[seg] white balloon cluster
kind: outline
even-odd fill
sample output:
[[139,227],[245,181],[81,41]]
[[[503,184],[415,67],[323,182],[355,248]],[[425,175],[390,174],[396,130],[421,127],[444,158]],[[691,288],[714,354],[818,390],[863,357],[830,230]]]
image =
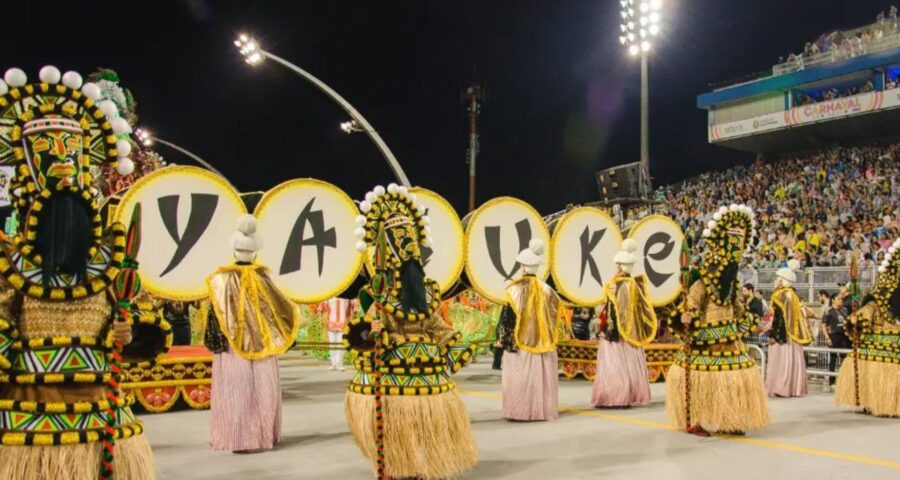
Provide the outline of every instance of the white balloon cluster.
[[898,249],[900,249],[900,239],[897,239],[888,250],[888,253],[886,254],[884,259],[878,268],[878,273],[885,273],[888,269],[893,258],[897,253]]
[[[39,78],[42,83],[51,84],[61,83],[72,90],[80,90],[83,95],[95,102],[97,106],[109,121],[115,134],[122,135],[131,133],[132,129],[126,119],[120,117],[117,107],[111,100],[100,100],[102,95],[99,86],[90,82],[84,83],[81,75],[73,70],[62,74],[56,66],[45,66],[39,72]],[[8,92],[10,87],[15,88],[25,87],[28,80],[26,73],[18,68],[11,68],[5,72],[3,80],[0,80],[0,95],[4,95]],[[121,139],[116,142],[116,147],[118,154],[117,172],[123,176],[132,173],[134,169],[134,163],[129,157],[131,150],[131,145],[128,141]]]
[[751,241],[747,243],[748,250],[751,247],[756,235],[756,229],[757,223],[755,217],[755,213],[752,208],[744,204],[737,204],[733,203],[727,207],[722,205],[713,215],[713,218],[707,223],[707,227],[702,233],[704,238],[711,236],[713,230],[717,227],[718,222],[722,220],[724,216],[730,212],[736,212],[744,214],[750,218],[751,230]]
[[398,195],[407,199],[410,204],[416,209],[424,224],[425,238],[421,242],[423,246],[428,247],[432,245],[433,241],[429,217],[425,215],[426,207],[418,202],[417,196],[409,191],[406,186],[399,186],[394,183],[390,183],[387,188],[379,185],[365,195],[365,199],[359,204],[359,208],[363,215],[356,216],[356,221],[357,227],[354,232],[358,241],[356,245],[356,249],[361,252],[365,252],[368,246],[365,240],[367,219],[365,214],[372,210],[374,204],[382,197],[388,194]]

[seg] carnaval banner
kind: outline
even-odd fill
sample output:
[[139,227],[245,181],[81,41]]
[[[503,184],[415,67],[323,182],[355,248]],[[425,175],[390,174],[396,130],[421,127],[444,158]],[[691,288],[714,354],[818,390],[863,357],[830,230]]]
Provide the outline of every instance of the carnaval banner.
[[[483,296],[496,303],[506,303],[505,290],[507,283],[520,277],[523,272],[516,258],[520,252],[529,246],[529,242],[534,238],[541,239],[548,248],[550,243],[550,234],[542,218],[535,209],[523,201],[509,197],[500,197],[489,201],[467,216],[463,221],[466,232],[466,259],[465,272],[470,285]],[[548,276],[552,259],[548,253],[537,274],[539,278],[544,279]]]
[[620,230],[612,219],[603,211],[594,207],[578,207],[566,213],[549,225],[553,235],[550,249],[553,260],[551,264],[551,273],[557,292],[568,300],[580,306],[596,306],[602,301],[604,294],[602,285],[615,274],[615,265],[611,260],[623,242]]
[[122,198],[115,215],[117,221],[127,223],[136,205],[142,205],[142,246],[137,257],[143,286],[156,295],[173,300],[194,300],[207,296],[206,277],[220,267],[233,262],[233,251],[229,240],[235,231],[238,217],[247,212],[238,192],[223,178],[204,169],[187,166],[171,166],[153,172],[134,183]]
[[354,234],[357,208],[352,199],[334,185],[314,179],[296,179],[285,182],[264,194],[254,212],[259,221],[258,231],[265,244],[259,254],[259,261],[270,267],[278,287],[292,300],[302,303],[315,303],[326,300],[342,293],[358,276],[364,256],[356,250]]

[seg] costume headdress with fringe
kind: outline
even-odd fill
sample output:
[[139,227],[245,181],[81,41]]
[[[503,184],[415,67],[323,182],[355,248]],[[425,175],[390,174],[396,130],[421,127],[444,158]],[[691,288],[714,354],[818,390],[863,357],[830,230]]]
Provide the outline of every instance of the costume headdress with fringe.
[[[756,224],[755,215],[751,207],[741,204],[732,204],[728,207],[722,206],[714,213],[703,233],[707,246],[701,269],[701,278],[709,290],[715,292],[710,298],[718,304],[726,304],[737,292],[737,269],[745,251],[752,247],[756,234]],[[727,285],[722,284],[723,280],[731,284]]]

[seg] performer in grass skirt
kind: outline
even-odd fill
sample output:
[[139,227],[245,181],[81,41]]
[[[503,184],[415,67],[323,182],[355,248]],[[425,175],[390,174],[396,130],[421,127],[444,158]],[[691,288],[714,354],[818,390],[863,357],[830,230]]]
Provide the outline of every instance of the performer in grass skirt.
[[839,405],[859,407],[865,412],[878,417],[900,417],[900,287],[900,238],[889,248],[888,253],[878,269],[879,273],[873,291],[863,299],[862,307],[849,318],[848,330],[852,338],[856,337],[854,351],[842,364],[837,381],[836,400]]
[[438,315],[441,301],[439,284],[425,277],[420,248],[431,245],[429,221],[424,214],[425,209],[406,188],[392,184],[387,187],[376,187],[359,206],[363,214],[357,218],[357,248],[365,253],[371,247],[374,257],[374,274],[359,295],[360,308],[364,315],[352,318],[344,334],[345,344],[357,353],[355,364],[357,371],[345,397],[345,415],[351,434],[364,456],[372,462],[379,476],[397,479],[412,478],[432,480],[455,477],[476,466],[477,454],[466,409],[457,392],[451,375],[468,363],[475,346],[462,343],[459,335]]
[[[738,434],[763,428],[770,422],[765,389],[760,372],[742,340],[754,326],[753,316],[745,314],[743,302],[740,297],[737,275],[743,253],[753,243],[755,223],[753,210],[743,205],[733,205],[717,210],[703,233],[705,245],[699,277],[690,287],[680,320],[685,329],[681,335],[690,345],[690,359],[681,349],[666,376],[666,406],[669,419],[680,428],[685,429],[688,412],[696,433],[715,432]],[[685,368],[690,368],[689,391],[685,391]],[[686,398],[690,412],[686,410]]]
[[[171,328],[155,314],[139,311],[132,300],[140,287],[134,264],[126,262],[125,252],[140,242],[127,243],[124,225],[105,222],[101,215],[99,193],[90,169],[102,171],[104,165],[116,168],[121,176],[133,171],[126,106],[106,97],[115,84],[84,83],[81,75],[49,66],[41,69],[38,81],[30,84],[24,71],[10,68],[0,83],[0,145],[0,163],[17,166],[10,192],[23,229],[0,247],[0,478],[22,480],[115,478],[119,480],[146,480],[157,476],[152,451],[130,407],[132,401],[122,396],[115,371],[121,359],[131,362],[154,360],[171,346]],[[128,282],[116,284],[121,273],[128,273]],[[139,228],[139,214],[132,224]]]

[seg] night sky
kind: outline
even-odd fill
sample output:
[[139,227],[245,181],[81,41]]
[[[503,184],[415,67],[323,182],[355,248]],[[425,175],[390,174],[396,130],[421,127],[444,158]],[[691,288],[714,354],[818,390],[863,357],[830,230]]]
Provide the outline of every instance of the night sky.
[[[478,202],[500,195],[518,196],[548,215],[569,203],[597,200],[594,171],[639,159],[639,65],[618,43],[619,21],[618,0],[299,1],[167,1],[139,2],[21,2],[5,6],[1,70],[18,65],[34,79],[40,67],[49,64],[87,74],[102,66],[116,70],[137,99],[140,123],[162,138],[184,146],[216,165],[241,191],[264,190],[290,178],[311,177],[333,182],[357,199],[374,185],[394,180],[375,145],[364,134],[346,135],[337,126],[349,118],[326,96],[287,69],[268,61],[256,69],[244,64],[232,42],[239,32],[251,33],[268,50],[300,65],[341,93],[373,124],[400,160],[413,184],[437,190],[464,213],[467,199],[467,115],[460,95],[473,79],[483,84],[491,95],[481,114]],[[650,61],[650,167],[656,183],[668,183],[705,170],[750,161],[752,156],[707,144],[706,112],[696,108],[696,96],[709,89],[708,84],[771,68],[777,58],[830,30],[861,26],[889,7],[889,1],[785,0],[665,0],[663,35]],[[170,162],[191,163],[172,150],[156,147]]]

